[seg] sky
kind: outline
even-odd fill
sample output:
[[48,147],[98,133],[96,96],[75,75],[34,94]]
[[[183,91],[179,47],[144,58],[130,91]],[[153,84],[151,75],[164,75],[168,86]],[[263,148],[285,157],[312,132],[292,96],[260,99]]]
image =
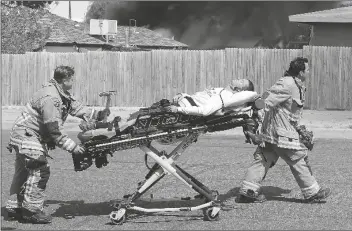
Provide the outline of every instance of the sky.
[[[71,14],[72,20],[78,21],[80,22],[84,20],[85,14],[89,5],[89,1],[71,1]],[[51,7],[50,8],[50,12],[66,18],[69,18],[69,1],[58,1],[58,4],[53,3]]]

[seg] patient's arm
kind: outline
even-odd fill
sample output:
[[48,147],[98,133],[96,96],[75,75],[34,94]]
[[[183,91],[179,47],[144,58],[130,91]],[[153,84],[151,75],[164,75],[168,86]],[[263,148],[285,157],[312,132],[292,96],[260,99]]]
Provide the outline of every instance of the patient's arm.
[[207,116],[212,114],[222,108],[222,103],[221,99],[219,95],[214,95],[209,99],[205,105],[196,106],[182,107],[177,107],[177,112],[184,114],[202,116]]
[[235,93],[230,92],[228,91],[224,91],[222,95],[222,96],[224,103],[224,107],[228,108],[231,107],[237,107],[249,102],[252,102],[259,96],[258,93],[257,93],[253,91],[243,91]]

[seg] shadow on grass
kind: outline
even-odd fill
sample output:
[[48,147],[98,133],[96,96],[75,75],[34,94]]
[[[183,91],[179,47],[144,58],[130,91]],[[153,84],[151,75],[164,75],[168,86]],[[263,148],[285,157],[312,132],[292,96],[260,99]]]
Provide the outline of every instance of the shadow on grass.
[[[55,204],[61,206],[51,215],[54,217],[60,217],[68,219],[71,219],[77,216],[97,216],[106,215],[107,219],[109,219],[108,216],[114,209],[112,204],[121,202],[121,200],[115,200],[106,202],[94,203],[86,203],[82,200],[78,201],[65,201],[49,200],[45,202],[46,205]],[[164,222],[179,221],[196,220],[203,219],[203,216],[191,214],[187,213],[188,214],[182,214],[182,212],[153,213],[146,213],[133,210],[128,210],[128,218],[129,222],[142,223],[149,223],[152,221],[145,221],[135,220],[144,217],[149,217],[153,216],[158,217],[175,217],[170,220],[155,221],[151,222]],[[156,199],[154,203],[154,201],[139,199],[135,204],[144,208],[166,208],[175,207],[194,206],[199,204],[199,201],[193,200],[186,201],[178,200],[172,198],[169,200],[164,199],[159,201]],[[111,225],[113,223],[106,223]],[[178,217],[179,219],[174,219]]]
[[[270,186],[263,186],[262,189],[267,201],[280,201],[294,203],[306,203],[303,198],[298,198],[286,197],[285,193],[286,194],[288,194],[292,191],[288,189],[283,189],[278,187]],[[226,192],[228,193],[219,195],[219,200],[222,201],[231,200],[238,196],[240,187],[236,187]]]
[[111,206],[113,202],[111,201],[107,202],[93,203],[86,203],[82,200],[69,201],[49,200],[45,201],[45,205],[59,205],[60,207],[52,214],[50,214],[54,217],[61,217],[66,218],[69,216],[87,216],[94,215],[92,216],[105,215],[109,215],[113,208]]
[[[109,202],[91,203],[86,203],[82,200],[76,201],[64,201],[48,200],[45,205],[54,204],[61,206],[51,215],[55,217],[72,218],[76,216],[97,216],[104,215],[108,216],[113,210],[112,204],[122,202],[118,200],[107,201]],[[145,208],[165,208],[188,207],[194,207],[205,202],[200,199],[181,200],[180,198],[158,199],[145,199],[141,198],[135,202],[135,205]],[[263,191],[268,201],[282,201],[289,202],[304,203],[301,199],[291,198],[287,198],[282,194],[287,194],[291,192],[291,190],[270,186],[263,186]],[[162,216],[185,217],[196,219],[200,219],[200,216],[194,216],[189,214],[189,211],[185,216],[181,212],[163,213],[146,213],[133,210],[128,210],[129,220],[135,218],[146,216]],[[221,201],[226,201],[237,196],[239,191],[239,186],[230,190],[225,194],[220,194],[218,198]]]
[[16,230],[16,228],[10,227],[1,227],[1,230]]

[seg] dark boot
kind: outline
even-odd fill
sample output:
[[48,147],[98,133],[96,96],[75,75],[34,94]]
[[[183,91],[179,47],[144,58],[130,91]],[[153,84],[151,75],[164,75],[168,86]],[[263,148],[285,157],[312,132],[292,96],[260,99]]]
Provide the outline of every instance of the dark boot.
[[22,211],[22,216],[24,221],[29,223],[36,224],[47,224],[52,222],[52,218],[51,215],[45,214],[43,211],[33,212],[23,208]]
[[321,188],[316,194],[307,199],[306,200],[307,203],[318,203],[323,200],[330,196],[331,194],[331,189],[329,188]]
[[[255,196],[254,197],[254,193],[252,190],[248,190],[247,193],[247,195],[239,194],[236,198],[232,197],[222,202],[222,204],[225,208],[226,207],[230,208],[235,206],[235,203],[261,203],[266,201],[266,197],[261,193],[257,194],[257,196]],[[248,192],[248,191],[250,191],[249,195]],[[252,192],[252,194],[250,193]]]
[[265,195],[261,193],[261,192],[257,194],[252,190],[247,190],[247,191],[246,195],[242,194],[240,194],[235,198],[236,203],[261,203],[266,201],[266,199]]
[[7,216],[6,215],[5,220],[11,221],[12,220],[21,220],[22,218],[21,208],[6,208]]
[[[20,207],[14,208],[9,208],[5,207],[6,212],[7,216],[5,219],[10,220],[21,220],[22,218],[22,209]],[[16,195],[17,199],[17,202],[18,206],[21,206],[22,202],[23,202],[24,196],[25,185],[24,184],[21,188],[21,192]]]

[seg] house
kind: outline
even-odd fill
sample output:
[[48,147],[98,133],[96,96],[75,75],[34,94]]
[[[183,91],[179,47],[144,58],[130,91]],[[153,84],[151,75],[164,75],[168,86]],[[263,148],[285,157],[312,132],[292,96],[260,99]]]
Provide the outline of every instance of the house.
[[312,25],[312,27],[309,45],[320,46],[352,46],[352,6],[346,6],[348,7],[343,7],[327,10],[312,12],[303,14],[289,15],[289,21],[292,22],[302,23]]
[[[108,44],[112,44],[116,47],[120,47],[119,49],[123,50],[124,49],[132,49],[133,46],[136,49],[146,50],[163,49],[187,49],[188,45],[175,40],[171,38],[165,37],[159,33],[144,27],[130,26],[123,26],[117,25],[117,34],[113,36],[111,42]],[[100,39],[105,40],[101,36],[95,35],[93,36]]]
[[84,23],[77,22],[54,14],[48,13],[39,20],[44,24],[51,25],[52,31],[49,38],[46,42],[45,50],[49,52],[74,52],[74,50],[78,52],[99,51],[103,50],[108,51],[143,51],[155,49],[184,49],[188,47],[187,45],[169,38],[165,37],[158,33],[143,27],[117,26],[117,34],[115,35],[107,42],[105,37],[98,35],[89,35],[89,25]]
[[73,52],[74,49],[78,52],[99,51],[103,50],[108,51],[143,51],[155,49],[183,49],[188,47],[187,45],[169,38],[165,37],[158,33],[143,27],[117,26],[117,34],[107,42],[105,36],[95,35],[89,35],[89,25],[85,23],[77,22],[48,12],[40,21],[44,24],[50,25],[52,29],[50,36],[46,43],[45,50],[49,52]]
[[99,51],[104,50],[110,48],[111,50],[112,45],[93,37],[84,31],[84,28],[81,23],[71,20],[48,12],[38,21],[45,27],[50,27],[50,33],[49,37],[45,40],[45,46],[37,49],[36,51],[57,52],[78,52]]
[[[32,9],[27,7],[6,5],[2,5],[2,53],[13,53],[11,54],[30,52],[75,52],[104,51],[146,51],[154,49],[184,49],[188,47],[187,45],[170,38],[165,37],[158,33],[142,27],[118,26],[117,33],[114,37],[114,39],[107,42],[105,37],[89,35],[89,25],[84,23],[74,21],[51,13],[47,10],[43,9]],[[27,37],[22,35],[29,35]],[[37,32],[44,31],[41,33]]]

